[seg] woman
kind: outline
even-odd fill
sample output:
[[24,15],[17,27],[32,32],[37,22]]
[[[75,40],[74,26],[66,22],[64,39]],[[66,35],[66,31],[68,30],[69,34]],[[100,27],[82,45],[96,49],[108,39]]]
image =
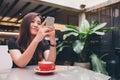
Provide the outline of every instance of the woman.
[[[43,59],[47,61],[50,61],[55,62],[56,56],[56,47],[55,34],[55,30],[54,26],[48,27],[49,26],[45,26],[46,20],[45,21],[41,23],[41,17],[38,13],[32,12],[24,16],[24,17],[21,23],[20,29],[20,33],[17,39],[13,38],[11,38],[8,42],[8,44],[9,52],[13,61],[13,67],[20,67],[22,68],[29,65],[37,65],[38,61],[42,61]],[[45,37],[49,37],[50,41],[49,42],[44,39]]]

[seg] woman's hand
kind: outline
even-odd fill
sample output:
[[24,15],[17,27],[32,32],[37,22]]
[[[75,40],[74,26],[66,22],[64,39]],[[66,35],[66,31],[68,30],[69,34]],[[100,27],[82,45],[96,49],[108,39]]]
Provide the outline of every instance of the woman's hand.
[[40,42],[44,37],[48,35],[47,31],[48,32],[49,31],[46,26],[44,26],[46,22],[46,19],[42,24],[38,26],[38,31],[35,37],[36,41]]
[[55,27],[53,26],[45,26],[48,28],[48,32],[45,33],[47,33],[46,37],[50,39],[50,43],[52,44],[56,44],[56,42],[55,37],[56,39],[55,34]]
[[55,38],[55,27],[53,26],[45,26],[46,20],[40,25],[39,24],[38,31],[35,37],[36,41],[40,42],[40,41],[46,37],[49,38],[51,43],[56,43]]

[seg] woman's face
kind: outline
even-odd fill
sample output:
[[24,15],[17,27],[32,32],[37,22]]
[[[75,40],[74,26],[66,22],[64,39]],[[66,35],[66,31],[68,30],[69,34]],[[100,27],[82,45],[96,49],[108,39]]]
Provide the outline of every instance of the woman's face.
[[38,28],[41,23],[40,17],[38,16],[37,16],[31,21],[30,26],[30,31],[31,35],[34,35],[32,36],[36,35],[39,29],[40,28]]

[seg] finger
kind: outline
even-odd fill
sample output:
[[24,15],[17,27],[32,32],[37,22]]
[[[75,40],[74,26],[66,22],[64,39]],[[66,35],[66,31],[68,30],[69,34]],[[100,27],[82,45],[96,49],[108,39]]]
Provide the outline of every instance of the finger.
[[55,27],[53,26],[47,27],[51,30],[55,30]]
[[50,35],[49,33],[45,33],[45,35],[46,37]]
[[44,26],[47,20],[44,20],[41,25],[42,26]]

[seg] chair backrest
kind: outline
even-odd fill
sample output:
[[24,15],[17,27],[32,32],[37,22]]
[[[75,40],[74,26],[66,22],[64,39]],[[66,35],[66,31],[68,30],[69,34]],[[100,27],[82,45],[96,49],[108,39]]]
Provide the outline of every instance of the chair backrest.
[[12,60],[9,53],[8,52],[8,46],[6,45],[0,45],[0,70],[6,69],[10,69],[12,66]]

